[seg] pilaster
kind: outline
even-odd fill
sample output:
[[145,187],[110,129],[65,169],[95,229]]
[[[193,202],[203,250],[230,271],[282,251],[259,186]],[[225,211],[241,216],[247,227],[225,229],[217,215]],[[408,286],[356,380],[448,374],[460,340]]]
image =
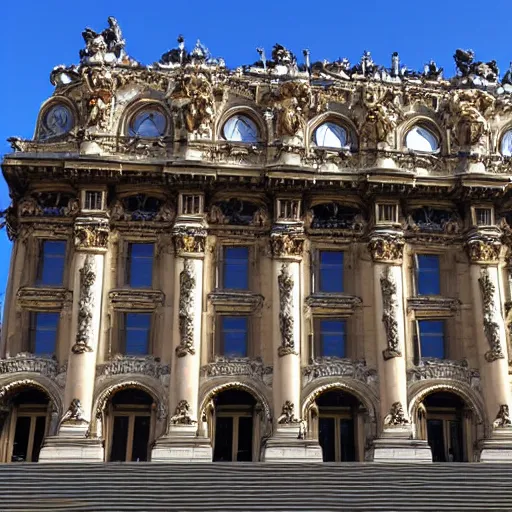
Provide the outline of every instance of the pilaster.
[[499,233],[488,229],[471,232],[468,237],[466,245],[470,264],[470,273],[476,330],[475,334],[480,362],[480,371],[488,424],[489,438],[482,442],[481,462],[503,462],[512,460],[512,423],[509,416],[510,398],[510,387],[508,371],[508,360],[505,327],[499,289],[498,266],[501,249]]
[[71,334],[64,402],[67,409],[59,422],[57,436],[47,438],[40,454],[40,462],[73,462],[79,460],[90,462],[99,462],[104,460],[103,448],[100,439],[90,437],[90,428],[98,348],[99,342],[102,307],[104,260],[108,245],[109,230],[108,219],[101,217],[81,217],[76,219],[74,230],[75,255],[73,265],[74,289]]
[[405,350],[405,321],[403,288],[403,250],[405,244],[402,231],[394,229],[373,230],[368,246],[373,262],[374,298],[377,355],[378,361],[382,426],[379,437],[374,443],[374,460],[378,462],[431,462],[432,458],[426,441],[413,440],[411,421],[407,414],[407,384]]

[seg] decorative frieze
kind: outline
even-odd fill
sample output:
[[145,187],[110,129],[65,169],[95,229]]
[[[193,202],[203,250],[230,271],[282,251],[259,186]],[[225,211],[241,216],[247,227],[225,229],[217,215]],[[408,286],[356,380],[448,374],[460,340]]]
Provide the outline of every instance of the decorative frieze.
[[73,354],[80,354],[86,352],[90,352],[94,349],[90,347],[89,343],[92,332],[92,323],[94,307],[94,286],[96,279],[96,268],[94,256],[89,253],[85,258],[83,266],[79,271],[80,275],[80,296],[78,304],[78,316],[76,341],[72,348]]
[[77,250],[88,250],[107,249],[108,246],[109,230],[108,224],[104,221],[97,220],[93,219],[94,220],[88,220],[77,222],[74,228],[75,246]]
[[180,400],[175,410],[174,415],[172,415],[170,419],[170,423],[174,425],[192,425],[197,423],[197,421],[191,418],[191,408],[189,404],[186,400]]
[[466,248],[470,262],[472,263],[487,264],[498,264],[501,248],[501,244],[498,239],[490,237],[481,237],[477,238],[469,239],[466,244]]
[[185,259],[183,269],[180,273],[179,317],[179,324],[180,342],[176,350],[177,357],[183,357],[188,354],[195,355],[194,340],[194,296],[196,284],[196,279],[192,263],[190,259]]
[[405,415],[405,413],[402,404],[399,402],[394,402],[391,407],[389,414],[384,418],[384,426],[406,426],[409,422]]
[[265,366],[261,358],[229,358],[217,355],[213,361],[202,367],[201,372],[204,377],[246,376],[252,378],[265,381],[271,376],[273,370],[271,366]]
[[55,359],[37,356],[29,353],[20,353],[15,356],[4,359],[0,359],[0,374],[9,374],[22,372],[37,373],[53,379],[60,373],[60,368],[58,363]]
[[487,267],[481,270],[481,276],[478,281],[480,286],[483,308],[483,324],[484,332],[488,342],[490,349],[485,355],[486,361],[492,362],[498,359],[504,359],[504,355],[501,342],[499,324],[495,321],[496,309],[495,300],[496,292],[496,288],[490,277]]
[[383,307],[383,312],[382,321],[384,325],[386,335],[387,347],[383,352],[383,356],[385,360],[401,356],[398,327],[397,316],[398,303],[397,298],[397,290],[396,283],[393,277],[390,267],[386,266],[384,271],[380,278]]
[[270,241],[273,256],[278,258],[287,257],[301,257],[303,253],[304,239],[291,234],[276,232],[278,233],[272,233]]
[[101,378],[125,374],[137,374],[152,377],[158,379],[163,376],[168,375],[170,371],[169,365],[165,365],[160,362],[159,358],[150,355],[141,357],[116,354],[106,363],[98,365],[96,372],[97,377]]
[[512,421],[510,417],[509,406],[505,404],[500,405],[498,413],[493,423],[493,428],[503,428],[512,426]]
[[178,228],[173,233],[175,251],[177,255],[204,253],[206,237],[206,231],[201,228]]
[[480,374],[478,370],[469,368],[467,360],[458,361],[433,359],[424,359],[416,366],[410,369],[407,373],[409,382],[414,382],[433,379],[454,380],[468,384],[471,388],[479,390],[480,386]]
[[365,360],[354,360],[331,357],[320,357],[313,360],[311,364],[303,368],[302,372],[303,376],[303,384],[305,385],[318,378],[327,377],[339,377],[355,379],[370,385],[376,384],[378,378],[377,371],[367,367]]
[[375,236],[370,239],[368,246],[372,259],[376,262],[401,263],[403,258],[404,240],[402,236],[394,235],[390,235],[388,236]]
[[280,357],[290,354],[297,354],[295,345],[294,334],[293,294],[294,281],[289,268],[289,264],[282,264],[280,272],[278,276],[279,302],[280,309],[279,312],[279,322],[281,338],[281,344],[277,351]]

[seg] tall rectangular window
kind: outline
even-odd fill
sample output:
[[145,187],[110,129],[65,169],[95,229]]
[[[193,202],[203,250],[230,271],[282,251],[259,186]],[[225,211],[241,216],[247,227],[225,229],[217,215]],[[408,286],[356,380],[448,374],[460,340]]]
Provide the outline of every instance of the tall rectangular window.
[[44,240],[41,245],[41,247],[37,277],[37,285],[42,286],[62,286],[63,282],[65,258],[66,246],[66,241],[58,240]]
[[320,262],[319,269],[319,291],[324,292],[343,292],[344,290],[343,280],[344,274],[344,253],[340,251],[320,251],[319,258]]
[[57,312],[51,312],[45,313],[40,312],[31,314],[31,343],[30,352],[37,355],[54,354],[56,350],[57,334],[58,325],[60,314]]
[[130,287],[137,288],[152,287],[154,245],[150,243],[129,243],[128,248],[127,273],[127,282]]
[[223,257],[223,289],[242,289],[247,290],[249,287],[249,247],[242,247],[234,246],[232,247],[225,247]]
[[248,347],[248,318],[240,316],[221,316],[221,351],[223,356],[230,357],[247,357]]
[[319,334],[317,342],[318,348],[317,347],[318,354],[322,357],[337,357],[342,358],[346,357],[346,320],[338,319],[321,319],[318,323]]
[[127,355],[147,355],[149,352],[149,346],[151,326],[151,313],[124,313],[124,353]]
[[440,259],[438,255],[426,254],[416,254],[416,265],[417,291],[418,295],[440,295]]
[[443,359],[446,357],[445,342],[445,322],[442,320],[419,320],[418,323],[420,349],[421,357],[426,358],[434,358]]

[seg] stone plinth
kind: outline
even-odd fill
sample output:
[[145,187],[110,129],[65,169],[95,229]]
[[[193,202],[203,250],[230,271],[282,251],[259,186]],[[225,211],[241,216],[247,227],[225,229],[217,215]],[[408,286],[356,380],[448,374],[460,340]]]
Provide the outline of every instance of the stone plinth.
[[374,451],[373,462],[407,462],[432,463],[432,455],[431,450],[426,440],[411,439],[411,427],[407,425],[405,426],[397,426],[385,428],[382,433],[380,438],[374,441]]
[[274,436],[267,441],[263,454],[262,462],[287,463],[320,462],[323,460],[321,446],[315,441],[301,438],[301,427],[299,423],[288,425],[281,425],[277,427]]
[[170,425],[169,434],[157,440],[153,449],[151,458],[152,462],[178,463],[189,462],[200,462],[211,463],[213,458],[212,447],[209,438],[197,436],[197,425]]
[[90,439],[77,437],[76,435],[62,435],[47,437],[39,456],[39,462],[44,463],[53,463],[57,462],[62,463],[87,462],[93,463],[104,462],[104,450],[101,439]]
[[512,427],[506,427],[504,428],[498,428],[494,430],[491,438],[483,440],[481,444],[482,449],[480,457],[480,461],[486,463],[512,463]]

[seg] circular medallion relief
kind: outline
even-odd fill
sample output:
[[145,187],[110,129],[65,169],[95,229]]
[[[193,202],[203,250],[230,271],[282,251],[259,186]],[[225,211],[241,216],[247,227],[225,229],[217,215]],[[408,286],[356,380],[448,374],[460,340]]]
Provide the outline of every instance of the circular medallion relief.
[[257,142],[259,136],[258,129],[254,121],[250,118],[248,116],[237,114],[228,119],[223,126],[222,134],[225,140],[236,142],[243,142],[252,143]]
[[166,132],[167,126],[167,120],[165,115],[158,109],[151,109],[143,109],[139,111],[131,118],[128,130],[128,134],[133,137],[137,136],[140,137],[154,138],[163,136]]
[[42,139],[46,139],[61,136],[69,132],[74,127],[74,117],[72,112],[66,105],[59,103],[51,106],[44,115],[42,123],[41,136]]

